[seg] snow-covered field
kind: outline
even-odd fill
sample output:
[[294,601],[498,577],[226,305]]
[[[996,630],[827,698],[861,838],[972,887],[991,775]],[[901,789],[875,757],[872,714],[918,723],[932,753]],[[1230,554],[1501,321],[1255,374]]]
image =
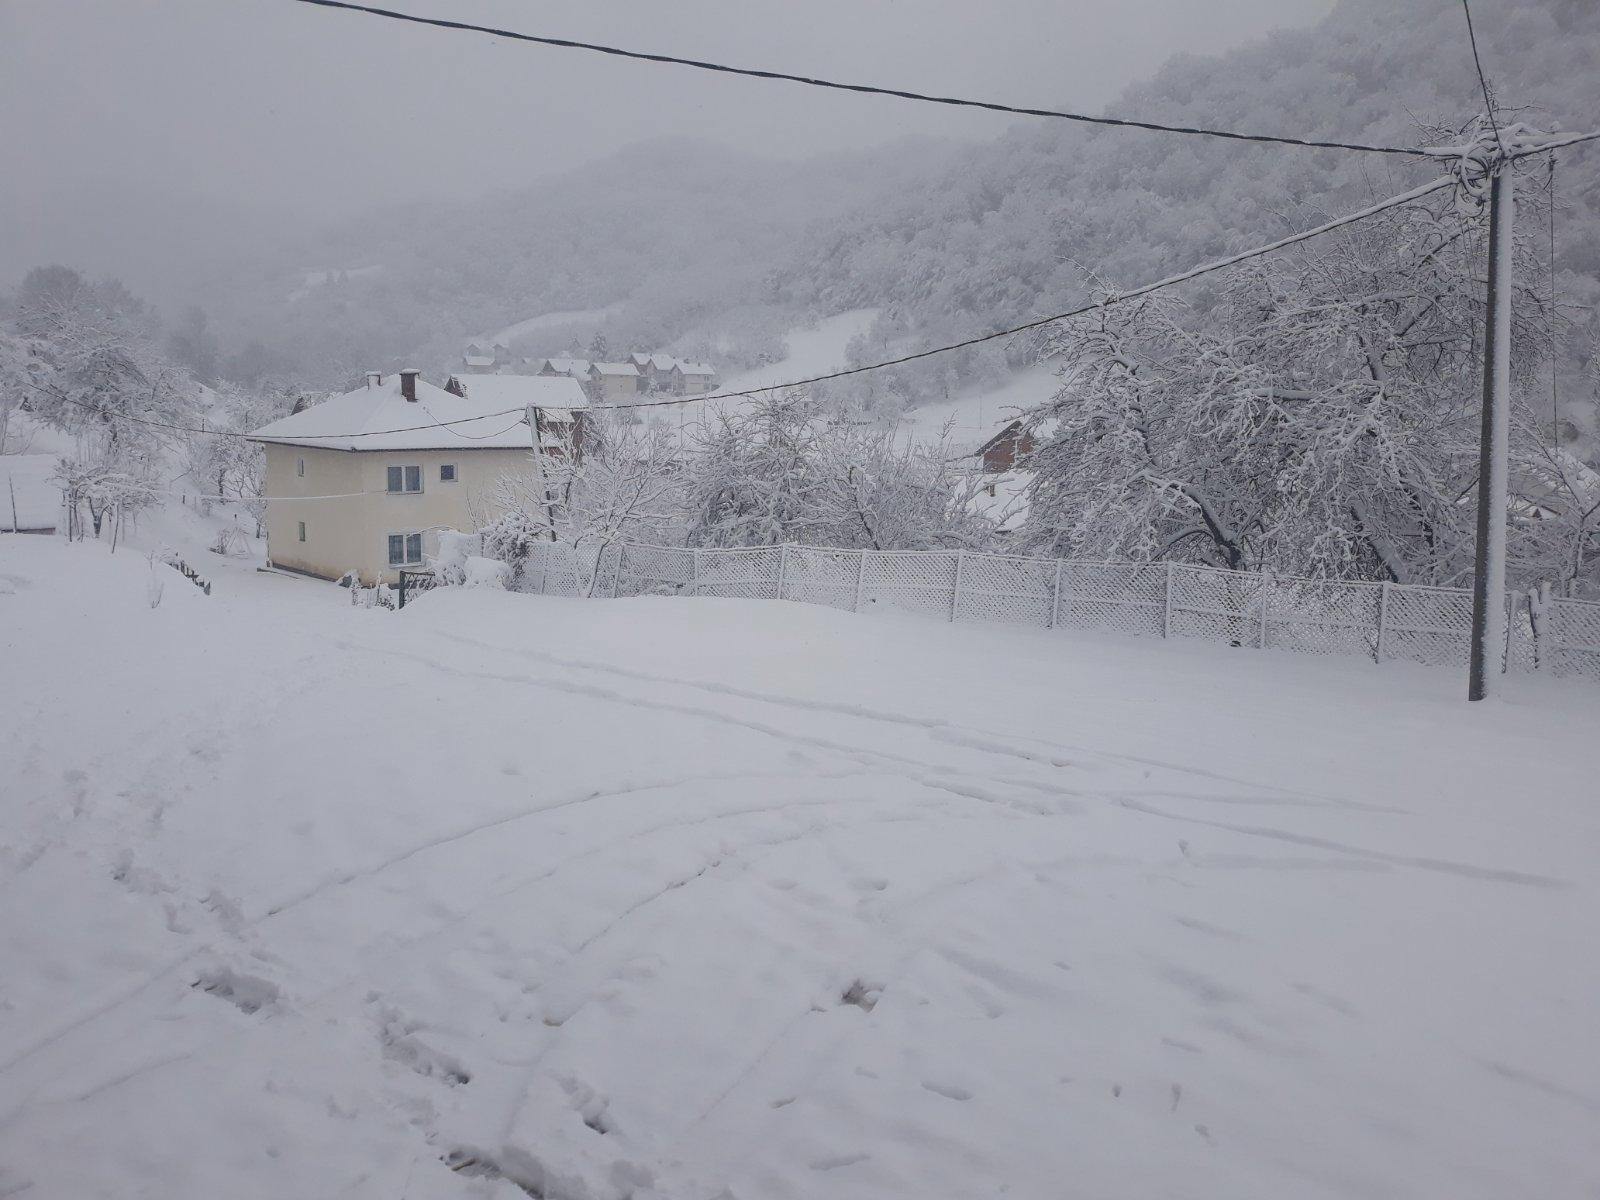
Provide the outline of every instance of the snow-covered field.
[[1599,812],[1592,759],[1600,702],[1591,689],[1514,677],[1505,700],[1468,707],[1454,673],[1191,645],[1000,629],[757,601],[658,599],[589,602],[463,590],[429,593],[402,613],[351,609],[338,589],[213,560],[212,597],[136,553],[0,534],[0,1197],[694,1198],[875,1197],[1593,1197],[1600,1188]]
[[877,315],[877,309],[863,308],[846,311],[820,320],[813,327],[790,330],[785,339],[787,353],[782,360],[729,377],[720,384],[719,391],[741,391],[771,387],[837,370],[846,366],[846,350],[852,339],[870,328]]

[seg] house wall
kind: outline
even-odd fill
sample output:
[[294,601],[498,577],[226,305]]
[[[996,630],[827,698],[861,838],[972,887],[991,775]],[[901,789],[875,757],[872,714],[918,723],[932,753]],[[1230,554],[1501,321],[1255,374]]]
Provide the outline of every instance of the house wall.
[[[501,477],[530,471],[529,450],[484,448],[412,451],[348,451],[267,444],[267,496],[267,518],[268,558],[272,564],[334,580],[354,569],[364,584],[397,582],[399,569],[389,568],[387,539],[390,534],[423,533],[425,554],[436,552],[438,529],[474,530],[473,508],[481,515],[498,515],[492,503],[493,484]],[[387,493],[388,466],[421,466],[424,490],[414,494]],[[440,481],[440,465],[456,466],[456,482]],[[295,501],[295,495],[341,497],[334,499]],[[306,522],[306,541],[298,541],[298,522]],[[296,463],[304,458],[305,476],[298,475]]]
[[590,395],[593,400],[600,402],[635,399],[639,393],[641,381],[640,376],[620,376],[600,375],[591,377]]

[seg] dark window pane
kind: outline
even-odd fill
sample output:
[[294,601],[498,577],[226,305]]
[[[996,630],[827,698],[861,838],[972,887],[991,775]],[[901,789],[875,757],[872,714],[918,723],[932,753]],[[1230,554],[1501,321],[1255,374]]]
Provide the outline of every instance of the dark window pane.
[[405,535],[388,535],[388,559],[391,566],[403,565],[405,558]]
[[446,464],[440,466],[440,475],[441,481],[454,481],[456,478],[456,468],[454,465]]
[[421,534],[411,534],[406,536],[406,561],[410,563],[419,563],[422,559]]
[[420,491],[422,487],[420,466],[407,466],[405,470],[405,491],[414,492]]
[[397,466],[387,467],[387,491],[396,492],[402,490],[402,468]]

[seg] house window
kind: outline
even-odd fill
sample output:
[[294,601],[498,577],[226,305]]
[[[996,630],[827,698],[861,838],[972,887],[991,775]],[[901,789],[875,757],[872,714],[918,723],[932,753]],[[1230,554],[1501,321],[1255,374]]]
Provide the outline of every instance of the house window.
[[303,520],[298,523],[298,541],[302,543],[306,542],[307,538],[306,533],[306,524]]
[[305,461],[303,457],[297,458],[297,475],[303,477],[305,473]]
[[452,464],[441,464],[440,469],[440,478],[441,482],[453,482],[457,480],[456,466]]
[[421,533],[391,534],[387,536],[388,562],[391,567],[398,567],[419,564],[423,561],[422,548],[422,536]]
[[391,493],[418,493],[422,491],[422,475],[420,466],[388,466],[387,471],[387,491]]

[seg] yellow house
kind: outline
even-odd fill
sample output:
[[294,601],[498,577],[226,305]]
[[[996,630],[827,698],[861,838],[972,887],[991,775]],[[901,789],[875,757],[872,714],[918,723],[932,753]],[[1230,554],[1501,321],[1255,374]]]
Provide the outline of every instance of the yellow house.
[[273,566],[334,580],[354,571],[364,584],[397,581],[400,568],[421,567],[436,550],[439,529],[475,530],[479,521],[499,515],[493,504],[493,484],[502,476],[531,472],[532,435],[524,414],[528,404],[540,409],[545,453],[564,453],[573,415],[588,407],[581,386],[569,377],[485,376],[452,380],[452,391],[428,383],[412,369],[388,377],[369,372],[365,386],[264,426],[249,436],[266,450],[266,523],[268,561]]

